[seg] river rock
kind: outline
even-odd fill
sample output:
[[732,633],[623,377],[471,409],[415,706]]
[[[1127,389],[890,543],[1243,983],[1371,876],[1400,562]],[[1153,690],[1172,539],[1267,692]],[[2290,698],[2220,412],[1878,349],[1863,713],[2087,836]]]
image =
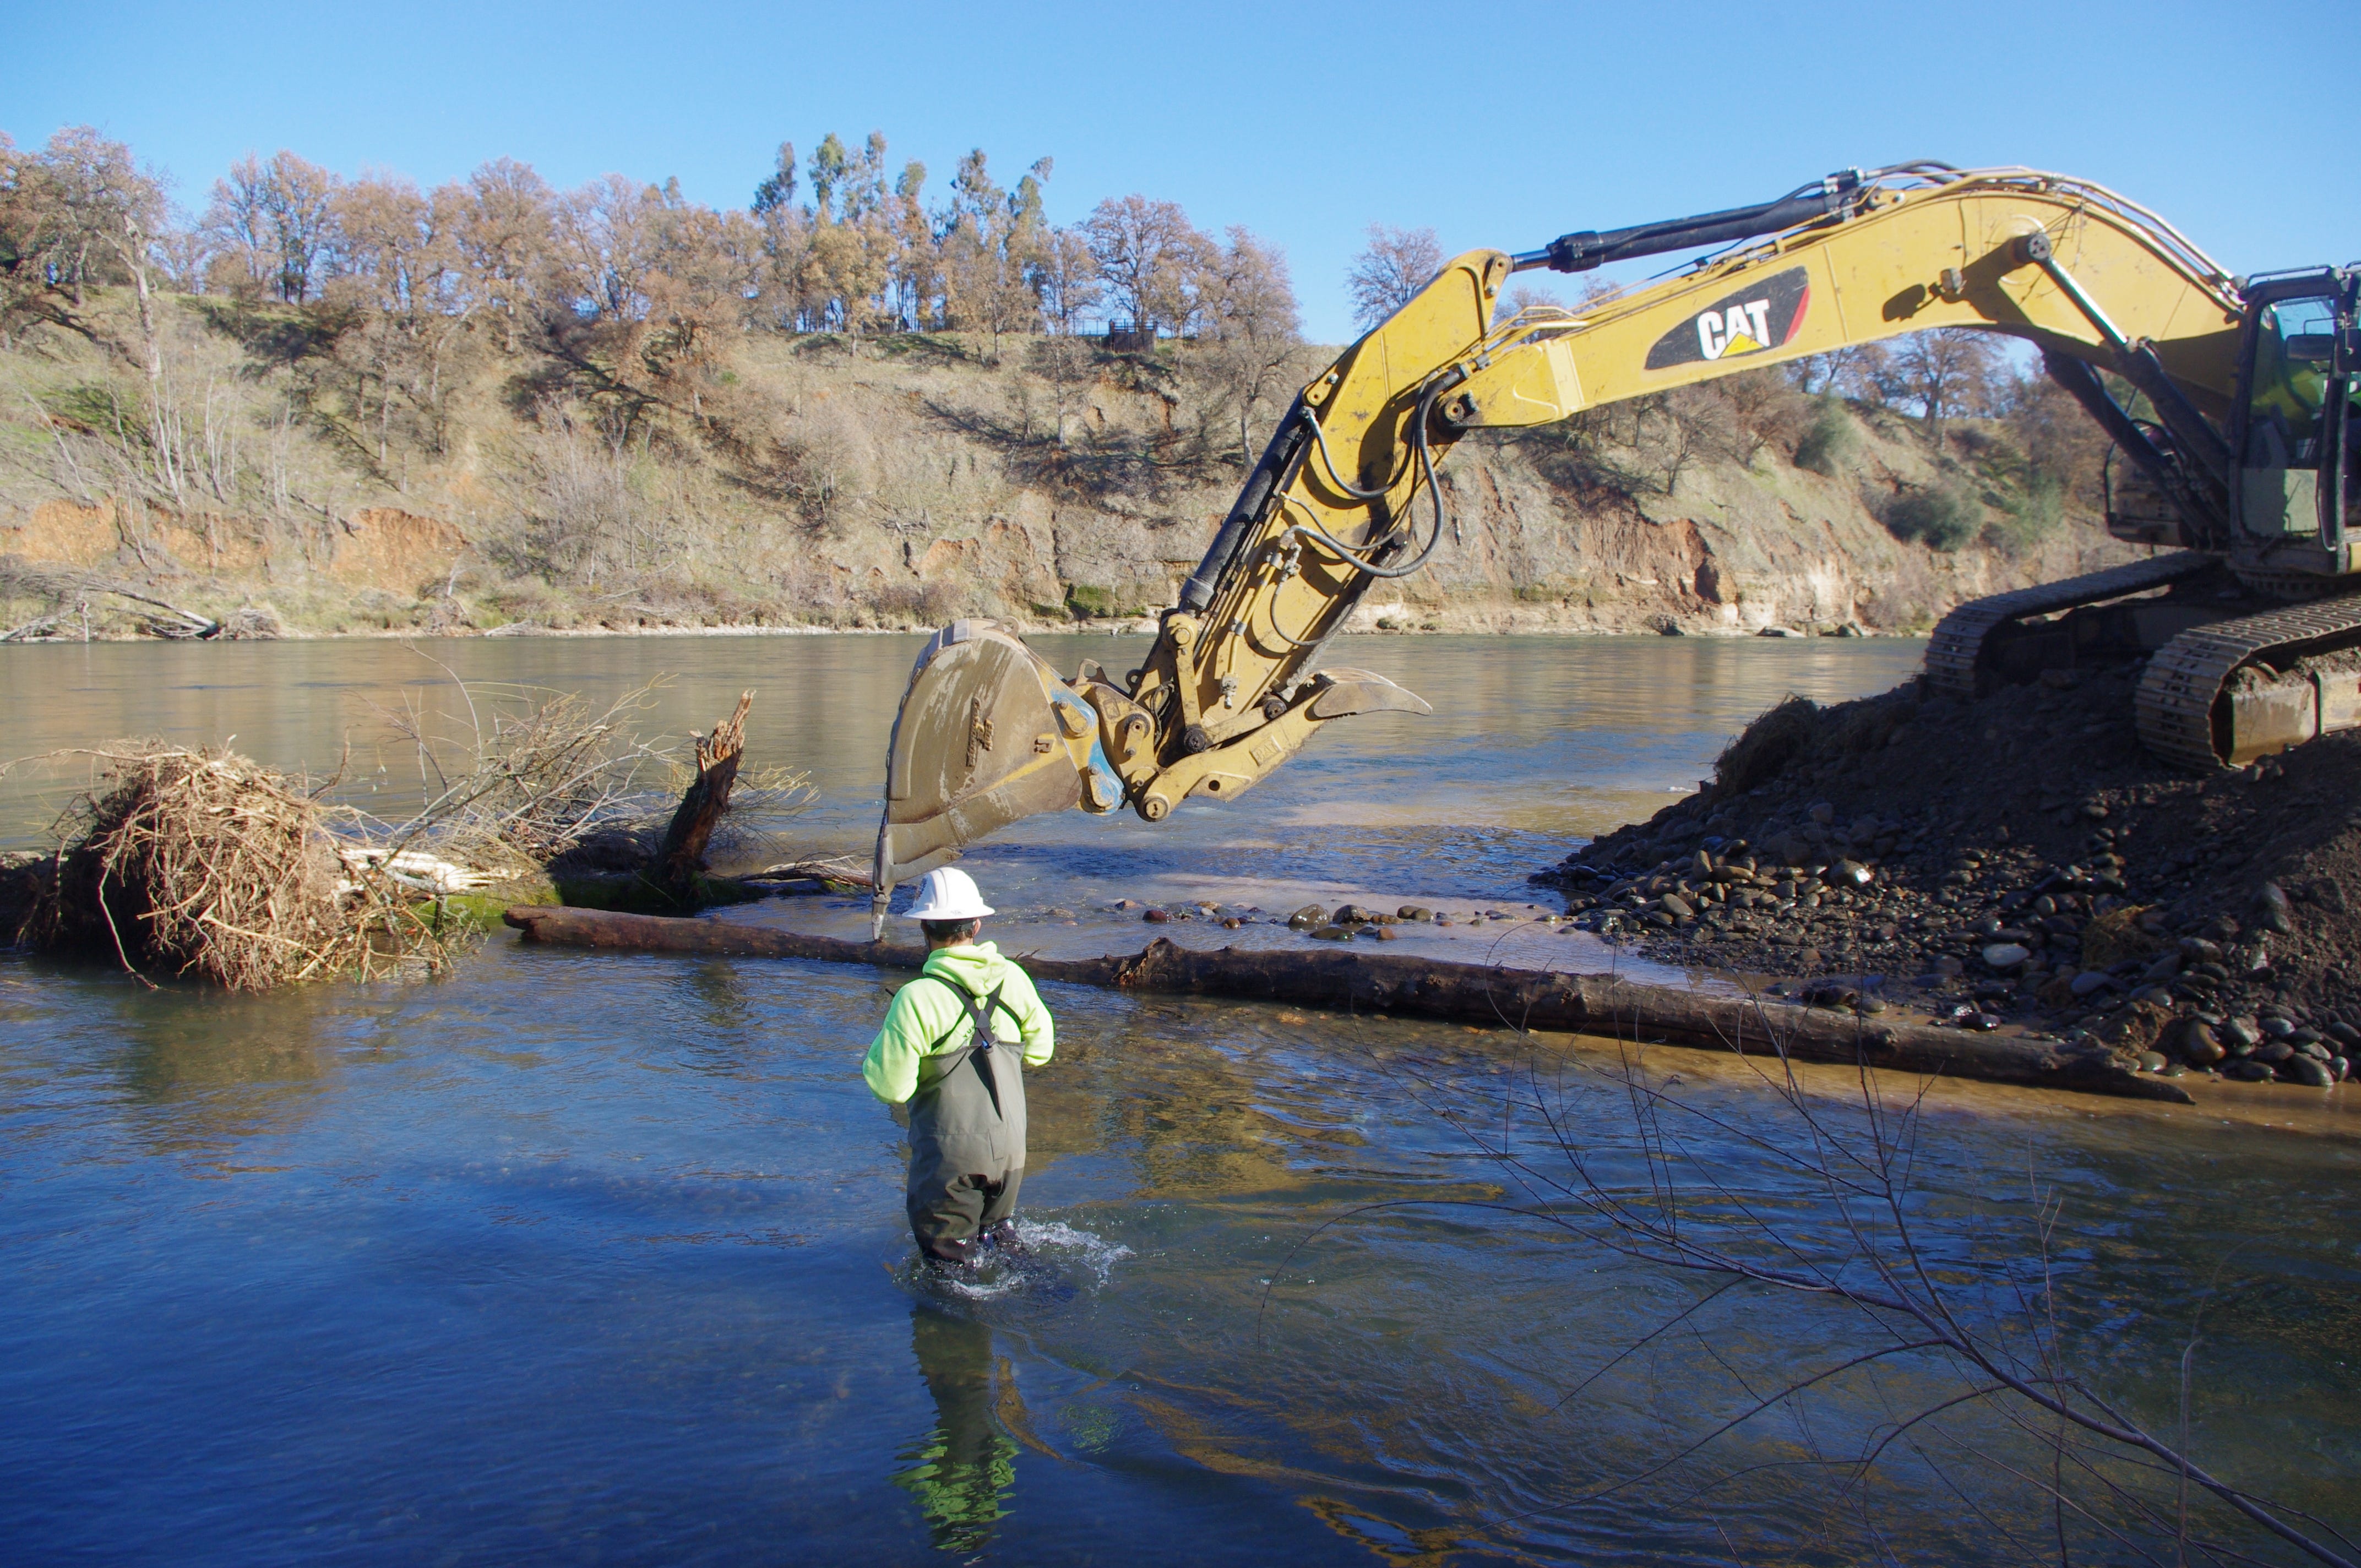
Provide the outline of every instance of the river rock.
[[2256,1082],[2269,1080],[2274,1075],[2274,1069],[2268,1065],[2252,1058],[2248,1058],[2234,1063],[2227,1070],[2228,1076],[2242,1081]]
[[2361,1047],[2361,1031],[2340,1020],[2334,1020],[2325,1025],[2324,1032],[2326,1036],[2349,1050]]
[[2297,1054],[2295,1047],[2283,1039],[2275,1039],[2258,1047],[2253,1052],[2251,1059],[2276,1067],[2293,1058]]
[[2329,1088],[2336,1081],[2327,1064],[2308,1056],[2298,1055],[2280,1069],[2281,1076],[2298,1083],[2315,1088]]
[[2292,1021],[2282,1016],[2274,1015],[2261,1019],[2259,1026],[2264,1036],[2275,1041],[2285,1040],[2294,1033],[2297,1026]]
[[1859,988],[1841,979],[1831,978],[1808,984],[1803,991],[1801,999],[1805,1005],[1830,1009],[1850,1008],[1861,997]]
[[1677,894],[1667,894],[1662,896],[1657,903],[1661,911],[1677,920],[1693,918],[1696,912],[1694,907],[1686,900]]
[[2162,1073],[2169,1064],[2164,1056],[2155,1051],[2148,1051],[2141,1054],[2137,1059],[2140,1069],[2153,1073]]
[[1986,946],[1982,952],[1982,958],[1986,966],[1997,971],[2013,970],[2025,963],[2031,956],[2030,949],[2021,944],[2011,942],[2001,942]]
[[1298,928],[1310,928],[1327,924],[1326,911],[1323,906],[1315,904],[1303,906],[1289,916],[1288,923],[1290,927]]
[[2257,900],[2263,911],[2263,923],[2270,930],[2284,934],[2291,933],[2294,929],[2291,905],[2284,890],[2274,881],[2266,881],[2258,890]]
[[1142,918],[1145,922],[1160,924],[1170,922],[1173,916],[1169,912],[1159,907],[1150,906],[1144,910]]
[[2182,1058],[2194,1066],[2208,1067],[2220,1063],[2226,1054],[2213,1029],[2201,1020],[2191,1019],[2183,1022],[2171,1036],[2174,1047]]
[[1397,916],[1400,920],[1422,922],[1432,921],[1434,917],[1434,912],[1427,907],[1412,905],[1404,905],[1398,909]]
[[1339,925],[1331,924],[1322,926],[1310,933],[1314,938],[1327,940],[1348,940],[1353,933],[1348,927]]
[[2225,1020],[2219,1029],[2220,1037],[2232,1049],[2251,1050],[2260,1043],[2261,1036],[2255,1020],[2246,1016],[2235,1016]]
[[1826,801],[1813,804],[1807,809],[1806,815],[1813,824],[1825,827],[1832,823],[1835,816],[1834,806]]

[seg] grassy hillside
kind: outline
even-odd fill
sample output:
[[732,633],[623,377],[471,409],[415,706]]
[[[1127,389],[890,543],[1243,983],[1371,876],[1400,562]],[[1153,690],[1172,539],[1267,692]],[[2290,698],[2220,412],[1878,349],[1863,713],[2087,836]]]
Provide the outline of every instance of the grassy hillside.
[[[97,589],[120,586],[256,630],[311,633],[712,626],[895,627],[982,612],[1037,624],[1142,614],[1171,601],[1291,388],[1331,351],[1306,348],[1259,385],[1218,346],[1167,342],[1148,352],[1109,352],[1100,340],[1033,334],[738,334],[702,348],[693,374],[634,375],[612,345],[550,334],[515,343],[479,320],[430,322],[414,333],[370,313],[163,295],[156,303],[157,366],[152,376],[126,291],[118,288],[19,328],[0,352],[0,630],[62,611],[67,633],[131,634],[153,609]],[[1561,427],[1464,444],[1446,479],[1460,533],[1425,574],[1372,597],[1365,620],[1394,628],[1748,630],[1763,626],[1921,628],[1959,599],[2121,559],[2081,507],[2079,481],[2029,462],[2015,431],[1955,420],[1938,444],[1899,412],[1798,395],[1771,372],[1589,415]]]

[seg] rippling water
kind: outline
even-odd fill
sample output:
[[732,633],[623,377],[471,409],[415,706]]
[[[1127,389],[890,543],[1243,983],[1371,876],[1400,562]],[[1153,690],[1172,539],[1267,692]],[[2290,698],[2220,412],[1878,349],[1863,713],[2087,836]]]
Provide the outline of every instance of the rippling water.
[[[1051,986],[1060,1057],[1034,1080],[1028,1266],[974,1293],[914,1277],[899,1204],[899,1132],[853,1069],[896,977],[840,968],[526,949],[500,938],[444,981],[234,998],[0,959],[0,1551],[10,1560],[155,1563],[922,1561],[1090,1562],[1756,1561],[2003,1561],[2021,1509],[1984,1481],[1982,1519],[1916,1463],[1845,1496],[1808,1465],[1916,1388],[1910,1368],[1740,1431],[1711,1460],[1594,1497],[1744,1405],[1748,1383],[1858,1350],[1843,1321],[1807,1300],[1730,1299],[1617,1362],[1697,1291],[1488,1206],[1521,1186],[1483,1146],[1499,1126],[1543,1171],[1564,1164],[1510,1100],[1542,1089],[1579,1146],[1628,1120],[1609,1046]],[[1228,806],[1185,809],[1173,823],[1037,819],[969,860],[1026,945],[1137,946],[1115,896],[1263,903],[1361,891],[1481,909],[1522,904],[1525,872],[1696,779],[1742,719],[1790,688],[1829,697],[1886,686],[1915,663],[1916,644],[1373,638],[1344,650],[1433,699],[1433,718],[1376,718]],[[2029,1223],[2028,1172],[2057,1191],[2059,1294],[2078,1366],[2149,1419],[2170,1424],[2177,1357],[2202,1305],[2193,1431],[2205,1459],[2352,1528],[2361,1514],[2361,1165],[2345,1113],[2255,1091],[2188,1111],[1949,1086],[1933,1095],[1915,1173],[1932,1258],[1964,1279]],[[441,672],[387,644],[7,649],[10,752],[153,731],[322,766],[351,730],[357,779],[415,791],[367,705],[431,692]],[[667,670],[666,727],[702,728],[754,686],[753,761],[810,767],[823,802],[782,831],[814,849],[854,848],[873,824],[876,764],[915,639],[437,643],[460,674],[610,692]],[[1654,1061],[1733,1130],[1763,1121],[1776,1103],[1727,1064],[1676,1051]],[[29,842],[63,784],[0,780],[0,833]],[[1582,960],[1573,943],[1501,922],[1465,936]],[[730,916],[841,926],[859,912],[806,900]],[[1749,1180],[1745,1139],[1707,1130],[1698,1157]],[[1801,1225],[1824,1220],[1764,1175],[1752,1191]],[[1197,926],[1168,927],[1188,940],[1287,939]],[[1102,638],[1049,648],[1117,664]]]

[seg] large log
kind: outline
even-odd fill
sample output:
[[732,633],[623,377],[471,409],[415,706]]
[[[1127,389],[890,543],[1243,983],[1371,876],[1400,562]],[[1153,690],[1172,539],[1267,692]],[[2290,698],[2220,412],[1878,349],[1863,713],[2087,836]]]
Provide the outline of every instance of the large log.
[[[1121,990],[1215,995],[1338,1011],[1403,1014],[1772,1055],[1774,1044],[1795,1058],[2191,1103],[2179,1086],[2125,1069],[2102,1050],[2004,1036],[1983,1036],[1796,1006],[1766,1007],[1751,998],[1707,995],[1599,975],[1565,974],[1349,950],[1191,951],[1160,938],[1138,954],[1073,960],[1023,957],[1026,970],[1039,979]],[[738,923],[619,914],[560,906],[522,906],[505,914],[528,941],[596,948],[802,959],[916,970],[926,956],[918,946],[850,941]]]

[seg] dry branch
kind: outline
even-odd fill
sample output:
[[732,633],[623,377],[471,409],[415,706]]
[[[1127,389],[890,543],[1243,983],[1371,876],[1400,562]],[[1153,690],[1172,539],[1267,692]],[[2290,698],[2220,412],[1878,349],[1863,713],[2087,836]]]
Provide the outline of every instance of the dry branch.
[[[172,639],[211,640],[224,632],[222,621],[174,604],[120,579],[91,572],[38,565],[12,556],[0,558],[0,591],[61,604],[107,594],[163,612],[141,617],[151,634]],[[0,641],[8,641],[34,633],[22,627]],[[65,619],[62,609],[49,619],[51,623]]]
[[100,783],[70,807],[58,827],[60,841],[23,934],[36,947],[107,951],[134,974],[151,970],[207,978],[233,990],[257,991],[325,973],[375,974],[406,956],[440,959],[442,944],[379,866],[350,875],[329,822],[338,814],[301,784],[233,753],[196,751],[149,740],[89,753],[104,764]]

